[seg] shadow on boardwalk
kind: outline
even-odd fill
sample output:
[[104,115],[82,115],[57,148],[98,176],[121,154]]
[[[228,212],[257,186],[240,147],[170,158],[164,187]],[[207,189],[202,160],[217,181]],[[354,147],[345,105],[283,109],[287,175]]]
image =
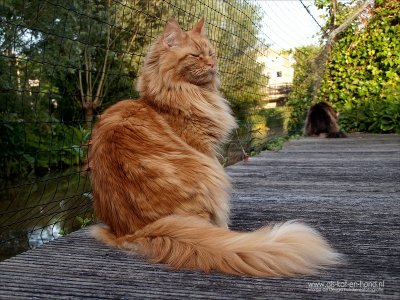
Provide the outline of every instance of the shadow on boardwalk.
[[277,222],[296,218],[304,220],[322,232],[337,250],[346,256],[346,264],[325,271],[317,276],[291,279],[265,279],[208,274],[192,271],[174,271],[165,266],[148,264],[142,258],[128,255],[100,244],[90,237],[87,230],[82,230],[0,263],[0,299],[11,298],[16,299],[38,297],[58,299],[73,298],[131,299],[136,298],[198,298],[213,299],[286,298],[290,299],[321,298],[327,299],[348,298],[355,299],[400,298],[400,241],[399,217],[400,209],[400,135],[353,135],[346,139],[327,139],[305,138],[287,143],[281,152],[264,152],[248,161],[226,168],[234,181],[234,190],[232,202],[232,228],[239,230],[253,230],[269,222]]

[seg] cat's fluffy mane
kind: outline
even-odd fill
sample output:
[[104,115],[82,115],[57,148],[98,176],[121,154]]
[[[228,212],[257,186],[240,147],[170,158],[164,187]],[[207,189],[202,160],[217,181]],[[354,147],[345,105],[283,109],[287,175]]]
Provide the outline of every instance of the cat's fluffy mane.
[[[206,37],[204,18],[199,21],[193,29],[184,33],[174,19],[169,18],[164,32],[151,47],[147,56],[138,81],[137,88],[143,100],[150,106],[163,115],[172,126],[179,132],[187,125],[187,120],[197,128],[194,132],[186,127],[188,135],[201,134],[201,140],[198,144],[212,144],[214,149],[217,150],[217,146],[224,142],[236,124],[226,100],[220,95],[218,88],[220,83],[215,65],[210,75],[205,75],[205,80],[200,77],[195,81],[188,80],[182,73],[188,73],[185,63],[188,53],[203,53],[207,64],[211,59],[216,65],[215,51]],[[184,65],[177,69],[177,62]],[[207,52],[212,52],[212,57],[208,57]]]
[[230,180],[216,158],[218,145],[225,140],[229,133],[236,125],[228,105],[219,93],[215,53],[206,36],[204,19],[200,20],[191,31],[183,32],[175,20],[171,19],[167,22],[164,32],[149,50],[138,84],[141,99],[121,101],[105,111],[95,126],[89,156],[89,163],[96,216],[104,222],[107,226],[95,225],[92,230],[95,237],[109,245],[143,254],[154,261],[166,263],[177,268],[192,268],[208,271],[214,270],[231,274],[246,274],[260,276],[273,276],[315,273],[319,268],[338,262],[338,256],[318,233],[306,225],[296,222],[289,222],[259,229],[250,233],[232,232],[228,228]]

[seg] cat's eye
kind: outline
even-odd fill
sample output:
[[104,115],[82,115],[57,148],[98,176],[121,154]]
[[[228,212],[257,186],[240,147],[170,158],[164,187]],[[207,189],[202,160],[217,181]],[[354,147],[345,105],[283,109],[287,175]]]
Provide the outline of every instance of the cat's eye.
[[200,54],[197,54],[191,53],[190,56],[198,58],[199,56],[200,58]]

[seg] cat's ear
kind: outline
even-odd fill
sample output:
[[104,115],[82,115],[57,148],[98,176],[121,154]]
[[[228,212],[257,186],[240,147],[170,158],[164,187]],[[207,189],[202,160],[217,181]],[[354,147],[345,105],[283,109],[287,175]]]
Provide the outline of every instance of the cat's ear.
[[182,29],[180,27],[176,21],[173,17],[170,17],[166,23],[163,35],[163,44],[166,48],[170,48],[177,45],[178,40],[180,39],[183,33]]
[[206,28],[205,18],[203,16],[194,27],[192,30],[192,31],[200,34],[204,36],[206,36],[207,35]]

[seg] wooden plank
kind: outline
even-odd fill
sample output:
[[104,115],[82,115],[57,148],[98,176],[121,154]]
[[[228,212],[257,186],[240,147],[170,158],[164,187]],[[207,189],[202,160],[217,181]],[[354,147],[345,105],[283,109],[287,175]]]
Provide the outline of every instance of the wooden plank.
[[[57,299],[86,298],[113,299],[155,298],[160,299],[247,299],[284,298],[291,299],[318,298],[331,299],[346,298],[357,299],[400,299],[400,221],[400,135],[353,135],[346,139],[328,139],[306,138],[288,142],[280,152],[264,152],[246,162],[242,162],[227,168],[234,184],[232,219],[232,228],[239,230],[253,230],[267,223],[294,219],[302,219],[322,232],[338,251],[346,255],[346,264],[326,270],[317,276],[310,277],[266,279],[209,274],[193,271],[175,271],[164,265],[149,264],[143,258],[104,246],[89,236],[86,228],[0,263],[0,299],[52,298]],[[310,285],[319,283],[336,288],[354,283],[364,285],[385,282],[382,290],[357,289],[353,291],[311,290]]]

